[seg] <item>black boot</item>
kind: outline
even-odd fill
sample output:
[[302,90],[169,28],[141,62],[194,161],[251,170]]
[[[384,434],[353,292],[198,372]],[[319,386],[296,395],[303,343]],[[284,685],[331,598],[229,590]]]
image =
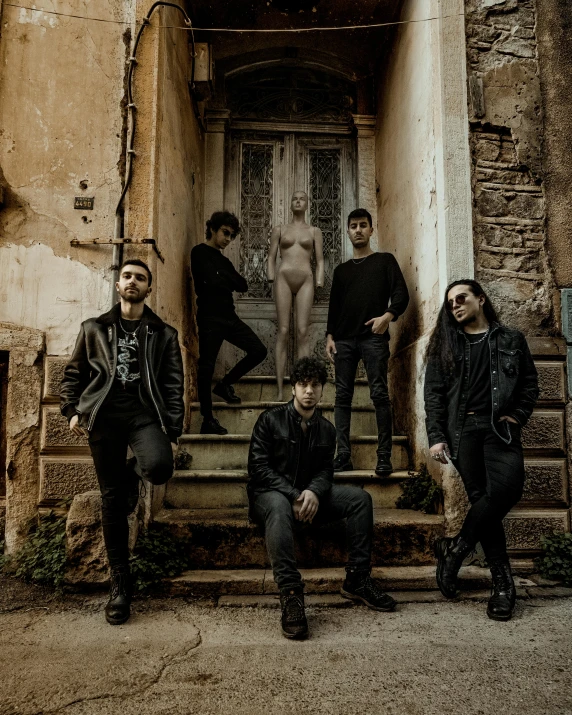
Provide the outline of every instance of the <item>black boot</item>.
[[465,557],[472,551],[473,547],[466,542],[462,537],[458,536],[451,538],[443,537],[437,540],[434,545],[434,552],[437,559],[436,578],[438,586],[441,592],[445,597],[450,599],[455,598],[458,594],[457,581],[458,573]]
[[129,619],[130,615],[131,592],[130,591],[130,577],[128,569],[111,573],[110,580],[110,597],[105,609],[105,614],[107,622],[112,625],[120,625],[124,623]]
[[494,620],[507,621],[511,618],[516,599],[516,590],[511,571],[510,565],[508,561],[499,561],[491,564],[490,567],[492,578],[492,595],[488,602],[487,613],[488,617]]
[[305,615],[304,598],[303,590],[298,589],[281,589],[280,596],[280,601],[282,610],[281,623],[283,635],[287,638],[292,639],[305,639],[308,635],[308,623]]
[[353,464],[351,460],[351,454],[349,453],[343,452],[338,454],[334,460],[333,466],[334,472],[351,471],[353,470]]
[[241,403],[241,398],[236,394],[232,385],[229,385],[221,381],[216,384],[212,391],[216,395],[221,397],[226,402],[232,404],[237,404]]
[[396,606],[396,601],[390,596],[382,591],[377,582],[371,578],[369,570],[359,571],[346,570],[346,578],[341,589],[341,595],[346,598],[364,603],[369,608],[378,611],[390,612],[394,610]]
[[209,418],[204,418],[200,430],[200,434],[207,434],[224,435],[228,434],[228,430],[221,425],[217,419],[213,415]]
[[377,459],[377,463],[375,469],[375,474],[379,476],[387,476],[391,475],[393,471],[393,467],[391,461],[391,453],[378,453]]

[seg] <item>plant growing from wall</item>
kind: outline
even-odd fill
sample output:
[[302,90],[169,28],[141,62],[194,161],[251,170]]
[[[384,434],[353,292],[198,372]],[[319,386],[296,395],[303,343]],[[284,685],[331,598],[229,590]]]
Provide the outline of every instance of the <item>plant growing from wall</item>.
[[410,472],[409,478],[404,482],[402,495],[397,499],[396,504],[397,508],[418,510],[428,514],[435,514],[441,512],[443,501],[443,493],[442,489],[435,481],[430,474],[426,465],[423,465],[418,474]]
[[189,539],[175,539],[169,531],[156,524],[151,524],[147,530],[141,533],[136,543],[135,548],[130,560],[130,565],[134,592],[142,593],[159,584],[166,578],[180,575],[183,571],[189,567]]
[[537,558],[535,563],[541,575],[547,578],[557,580],[563,581],[564,585],[572,586],[572,533],[553,532],[552,536],[543,536],[541,539],[542,555]]
[[25,542],[21,549],[13,558],[15,566],[14,575],[18,578],[54,587],[58,590],[62,589],[65,575],[66,557],[66,530],[66,516],[59,516],[50,511],[47,515],[43,516],[32,527]]

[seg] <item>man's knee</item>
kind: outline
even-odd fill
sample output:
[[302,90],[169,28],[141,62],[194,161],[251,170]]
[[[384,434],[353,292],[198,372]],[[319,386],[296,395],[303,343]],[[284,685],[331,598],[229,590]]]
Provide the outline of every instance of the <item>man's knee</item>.
[[267,357],[268,351],[265,345],[260,341],[259,344],[253,347],[252,351],[250,353],[253,359],[257,359],[260,362],[264,361]]
[[261,519],[266,526],[282,524],[293,524],[293,519],[292,506],[288,498],[279,492],[275,491],[262,493],[256,500],[255,505],[255,512],[260,515]]
[[165,484],[173,475],[174,467],[172,459],[164,458],[164,459],[153,461],[149,464],[141,468],[141,477],[145,480],[156,486]]

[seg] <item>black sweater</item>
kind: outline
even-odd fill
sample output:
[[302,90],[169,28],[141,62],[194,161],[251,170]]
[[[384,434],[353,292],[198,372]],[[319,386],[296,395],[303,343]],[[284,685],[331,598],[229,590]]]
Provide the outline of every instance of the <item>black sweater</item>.
[[236,271],[231,261],[218,250],[202,242],[191,250],[191,269],[197,296],[197,319],[202,320],[209,317],[216,317],[223,318],[233,316],[234,310],[233,291],[246,292],[248,288],[245,278]]
[[395,315],[394,320],[405,311],[409,301],[409,296],[406,284],[399,266],[393,254],[375,252],[364,259],[350,260],[336,267],[334,272],[329,305],[327,331],[335,339],[346,339],[370,333],[371,327],[364,324],[371,319],[378,317],[389,311]]

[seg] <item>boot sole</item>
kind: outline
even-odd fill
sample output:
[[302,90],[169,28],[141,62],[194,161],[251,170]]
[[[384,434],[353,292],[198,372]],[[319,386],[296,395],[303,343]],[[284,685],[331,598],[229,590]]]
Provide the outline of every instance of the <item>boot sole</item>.
[[443,589],[440,582],[439,571],[439,560],[445,556],[443,552],[445,545],[445,543],[441,538],[434,543],[433,551],[434,549],[434,554],[437,560],[436,573],[435,575],[438,588],[444,597],[450,600],[453,600],[459,596],[459,590],[452,594]]
[[302,640],[307,639],[309,635],[309,631],[307,630],[304,632],[300,634],[294,634],[288,633],[282,629],[282,633],[285,638],[292,640]]
[[339,593],[345,598],[352,601],[356,602],[360,602],[367,606],[369,609],[381,612],[391,612],[395,610],[397,604],[395,603],[390,606],[384,607],[376,606],[367,601],[366,599],[358,595],[347,592],[342,588]]
[[506,616],[502,616],[491,614],[487,609],[487,616],[492,620],[505,622],[510,620],[512,617],[512,612],[510,615]]
[[121,625],[129,620],[131,614],[128,614],[126,618],[117,619],[111,618],[106,615],[106,620],[108,624],[113,625]]

